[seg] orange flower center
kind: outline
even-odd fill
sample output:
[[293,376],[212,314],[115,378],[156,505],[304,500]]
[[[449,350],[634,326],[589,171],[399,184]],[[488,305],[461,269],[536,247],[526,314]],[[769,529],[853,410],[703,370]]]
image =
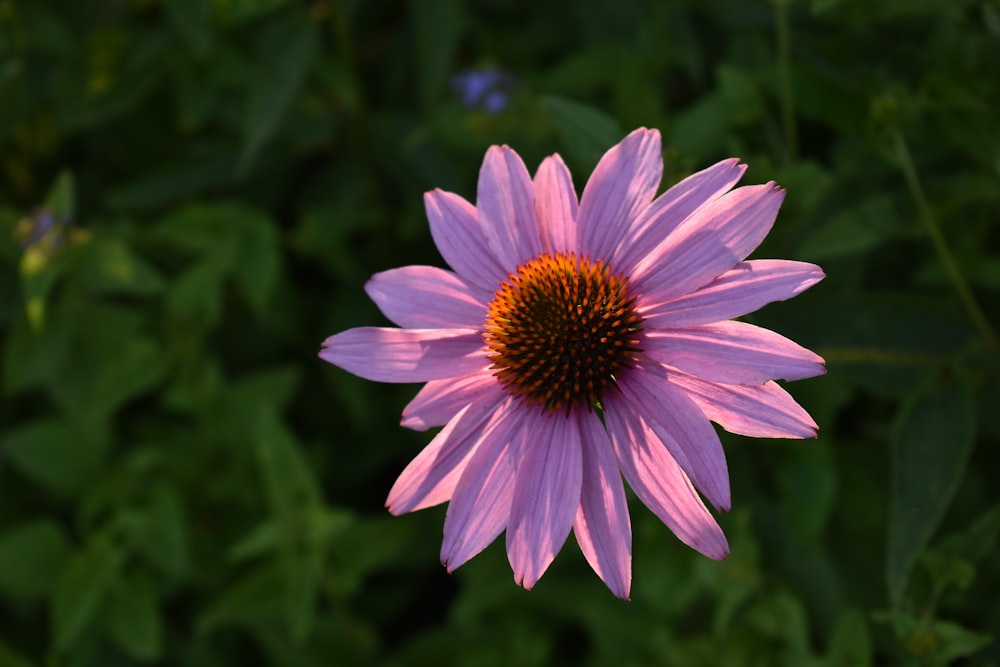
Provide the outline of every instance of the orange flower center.
[[641,319],[634,311],[635,299],[629,296],[627,279],[623,276],[612,275],[607,264],[570,253],[545,253],[520,265],[501,285],[488,306],[484,334],[494,374],[508,391],[530,404],[540,405],[553,412],[578,406],[593,407],[600,404],[601,393],[616,382],[615,371],[631,365],[637,353]]

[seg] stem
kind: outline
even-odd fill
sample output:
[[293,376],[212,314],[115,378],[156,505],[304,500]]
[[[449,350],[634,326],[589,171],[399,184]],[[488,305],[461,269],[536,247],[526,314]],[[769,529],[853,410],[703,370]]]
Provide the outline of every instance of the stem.
[[781,91],[782,118],[786,148],[786,158],[789,163],[793,162],[797,155],[797,131],[794,112],[795,108],[794,95],[791,78],[790,53],[790,32],[788,10],[789,0],[775,0],[776,18],[776,32],[778,52],[778,61]]
[[904,137],[898,130],[893,130],[894,147],[900,162],[900,165],[921,219],[949,278],[961,301],[986,342],[995,350],[1000,351],[1000,340],[982,311],[945,241],[925,195]]
[[948,364],[948,360],[918,353],[902,352],[872,348],[824,348],[815,351],[828,362],[851,363],[878,363],[888,365],[913,366],[944,366]]

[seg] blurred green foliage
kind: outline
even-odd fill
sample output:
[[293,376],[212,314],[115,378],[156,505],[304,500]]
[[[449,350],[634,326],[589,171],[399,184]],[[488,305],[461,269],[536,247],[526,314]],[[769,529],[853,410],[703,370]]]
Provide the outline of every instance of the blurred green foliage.
[[[0,0],[0,664],[7,665],[607,665],[998,665],[1000,502],[1000,368],[994,333],[1000,321],[1000,3],[995,0],[592,0],[544,3],[525,0],[83,0]],[[682,546],[636,503],[633,601],[617,601],[570,543],[531,593],[514,587],[501,543],[449,576],[437,562],[443,508],[392,519],[381,506],[394,477],[429,437],[399,428],[399,413],[415,388],[374,385],[323,364],[315,356],[322,338],[347,327],[384,322],[361,289],[370,273],[399,265],[439,262],[422,213],[421,192],[438,186],[473,198],[479,161],[490,143],[510,143],[533,165],[556,150],[565,156],[581,186],[600,153],[640,124],[663,131],[667,184],[724,156],[738,155],[751,165],[746,183],[775,179],[790,192],[776,228],[757,255],[819,261],[830,277],[806,295],[751,316],[827,356],[829,375],[790,387],[822,427],[817,441],[776,442],[727,437],[736,510],[721,519],[733,547],[728,561],[713,563]],[[503,110],[464,105],[449,81],[468,68],[498,68],[509,76]]]

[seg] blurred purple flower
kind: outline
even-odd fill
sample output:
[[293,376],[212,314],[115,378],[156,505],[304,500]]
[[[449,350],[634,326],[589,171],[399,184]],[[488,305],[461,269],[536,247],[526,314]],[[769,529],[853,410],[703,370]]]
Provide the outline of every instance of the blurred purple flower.
[[490,113],[497,114],[505,109],[514,80],[513,76],[508,72],[494,68],[479,70],[465,70],[454,75],[451,79],[451,88],[458,94],[462,104],[468,108],[481,108]]
[[62,243],[65,229],[72,224],[72,220],[67,217],[58,217],[50,208],[43,206],[34,210],[32,215],[21,219],[14,228],[14,238],[24,250],[43,245],[50,249],[58,247]]

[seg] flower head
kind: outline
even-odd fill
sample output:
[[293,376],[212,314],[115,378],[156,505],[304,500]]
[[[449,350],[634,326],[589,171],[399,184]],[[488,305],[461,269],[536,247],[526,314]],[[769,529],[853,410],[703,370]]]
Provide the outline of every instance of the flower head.
[[817,425],[774,379],[796,380],[824,373],[822,358],[777,333],[733,319],[798,294],[825,277],[818,265],[782,260],[746,260],[772,227],[785,192],[772,183],[732,189],[746,168],[736,159],[725,160],[691,176],[656,197],[662,173],[661,141],[656,130],[638,129],[604,154],[578,200],[568,170],[557,154],[545,159],[532,180],[520,157],[507,146],[489,148],[481,168],[475,207],[456,194],[435,190],[424,197],[433,238],[452,271],[428,266],[408,266],[376,274],[366,286],[368,294],[399,328],[357,327],[326,339],[320,357],[368,380],[427,383],[403,412],[402,425],[416,429],[444,426],[402,473],[388,495],[387,506],[394,515],[448,502],[441,559],[451,572],[504,533],[516,583],[530,589],[543,574],[572,531],[590,565],[618,597],[628,598],[631,584],[631,525],[622,478],[681,541],[715,560],[729,553],[726,538],[700,496],[722,511],[730,507],[728,470],[721,442],[710,420],[733,433],[758,437],[813,438]]

